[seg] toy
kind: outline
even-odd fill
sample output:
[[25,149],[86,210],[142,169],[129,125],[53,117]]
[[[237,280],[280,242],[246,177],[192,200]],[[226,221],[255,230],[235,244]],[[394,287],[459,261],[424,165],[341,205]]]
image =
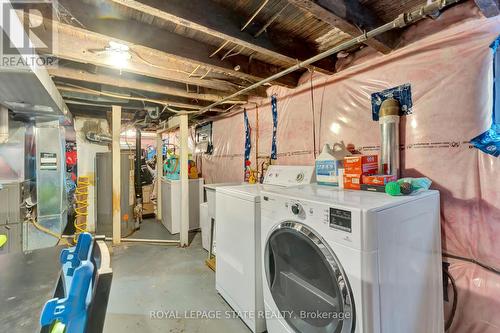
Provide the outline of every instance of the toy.
[[180,173],[179,160],[178,156],[174,154],[169,150],[167,152],[167,158],[164,163],[164,171],[165,177],[166,179],[175,180],[179,180],[180,178]]

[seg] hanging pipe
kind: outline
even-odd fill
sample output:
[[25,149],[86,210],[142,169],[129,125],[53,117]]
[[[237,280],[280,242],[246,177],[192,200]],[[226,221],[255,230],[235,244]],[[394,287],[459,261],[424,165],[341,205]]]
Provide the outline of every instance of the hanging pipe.
[[234,98],[280,78],[302,68],[306,67],[316,62],[339,52],[350,48],[358,44],[364,43],[369,39],[394,29],[401,28],[414,23],[430,15],[434,15],[444,8],[463,0],[439,0],[424,5],[415,10],[405,13],[400,14],[396,19],[370,31],[366,32],[359,36],[351,39],[308,59],[278,73],[249,86],[218,101],[206,107],[200,109],[196,116],[200,115],[207,112],[212,108],[222,104],[226,101]]

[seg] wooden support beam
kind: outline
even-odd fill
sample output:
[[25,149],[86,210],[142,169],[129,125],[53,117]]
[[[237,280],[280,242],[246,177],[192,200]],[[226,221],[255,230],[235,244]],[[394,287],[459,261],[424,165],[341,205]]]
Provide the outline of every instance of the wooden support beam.
[[[163,20],[170,22],[183,27],[207,34],[214,37],[220,38],[221,42],[228,41],[232,46],[243,47],[281,62],[287,67],[295,64],[298,60],[304,60],[314,55],[316,50],[310,49],[305,50],[299,53],[296,45],[289,45],[286,49],[274,43],[264,35],[256,39],[248,30],[241,31],[241,23],[237,14],[226,8],[221,6],[214,1],[198,0],[171,0],[167,1],[159,0],[110,0],[116,3]],[[331,59],[326,59],[315,64],[315,70],[327,74],[332,74],[335,70],[335,62]]]
[[477,5],[483,14],[485,16],[489,18],[489,17],[493,17],[499,15],[500,15],[500,1],[498,0],[475,0],[476,5]]
[[[105,96],[104,93],[98,91],[80,88],[70,86],[60,85],[56,85],[59,91],[64,92],[69,92],[78,93],[96,96]],[[183,109],[194,110],[198,110],[204,107],[202,105],[190,104],[175,101],[171,100],[162,99],[156,101],[160,102],[164,105],[168,105],[172,107]],[[129,100],[133,97],[125,96],[122,98],[125,100]],[[225,110],[219,109],[212,109],[218,112],[222,112]]]
[[121,164],[121,152],[120,143],[121,121],[121,106],[112,106],[112,180],[113,178],[112,187],[112,218],[113,234],[112,236],[114,245],[119,245],[121,241]]
[[[358,36],[364,31],[368,31],[381,25],[384,23],[372,12],[368,8],[364,6],[357,0],[286,0],[291,4],[311,14],[315,17],[333,26],[354,37]],[[386,33],[370,39],[366,41],[366,44],[383,53],[389,53],[395,47],[397,39],[394,33]]]
[[[222,99],[224,95],[216,90],[205,92],[201,89],[200,93],[194,92],[188,92],[187,90],[171,86],[126,78],[119,76],[115,76],[99,73],[92,73],[79,69],[64,67],[58,67],[54,68],[49,68],[49,75],[61,78],[95,83],[123,88],[150,92],[153,93],[175,96],[192,99],[210,101],[214,102]],[[248,98],[244,97],[236,98],[227,104],[244,103]]]
[[157,190],[156,197],[157,204],[156,205],[156,219],[161,221],[162,217],[162,201],[161,190],[163,174],[163,142],[161,133],[157,133],[156,146],[156,180],[157,184],[156,189]]
[[[248,58],[241,55],[235,55],[222,61],[215,58],[209,57],[212,52],[210,45],[165,30],[129,19],[117,17],[112,19],[102,18],[98,15],[99,7],[88,5],[80,1],[68,0],[57,1],[64,6],[88,30],[132,43],[161,51],[177,61],[187,63],[192,67],[193,76],[201,76],[208,72],[222,74],[229,79],[237,80],[241,84],[258,81],[280,71],[279,67],[256,60],[249,62]],[[276,84],[288,87],[296,87],[299,77],[296,73],[275,81]],[[235,70],[236,66],[240,69]]]
[[188,235],[189,229],[189,190],[188,167],[188,159],[189,153],[188,140],[189,136],[188,121],[188,115],[179,115],[180,125],[180,170],[181,192],[181,217],[180,240],[181,247],[185,247],[189,245]]

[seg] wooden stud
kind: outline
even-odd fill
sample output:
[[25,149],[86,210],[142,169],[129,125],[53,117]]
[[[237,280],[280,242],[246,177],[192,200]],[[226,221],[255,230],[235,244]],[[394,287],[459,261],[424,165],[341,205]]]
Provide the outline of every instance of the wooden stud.
[[120,143],[121,121],[121,106],[114,106],[112,108],[112,177],[113,181],[112,188],[112,213],[113,222],[112,220],[113,230],[113,245],[119,245],[121,241],[121,176],[121,152]]
[[184,247],[188,246],[189,218],[189,190],[188,167],[188,154],[189,156],[188,145],[189,132],[188,125],[188,115],[179,115],[180,125],[180,169],[181,191],[181,217],[180,240],[180,245]]

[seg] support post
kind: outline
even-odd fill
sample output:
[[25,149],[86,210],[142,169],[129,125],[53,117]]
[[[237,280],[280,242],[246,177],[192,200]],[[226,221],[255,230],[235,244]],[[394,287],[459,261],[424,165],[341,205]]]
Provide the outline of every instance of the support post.
[[180,168],[181,190],[181,217],[180,240],[180,244],[182,248],[188,246],[189,217],[189,191],[188,168],[188,154],[189,156],[188,147],[188,115],[184,114],[179,116],[180,124]]
[[113,245],[117,245],[120,244],[121,238],[121,204],[120,206],[121,198],[121,163],[120,165],[121,157],[120,141],[121,123],[121,106],[117,106],[113,105],[112,108],[112,180],[113,178],[112,187],[112,197],[113,241]]
[[156,190],[157,188],[156,198],[157,202],[156,207],[156,218],[161,221],[162,217],[162,198],[161,196],[162,190],[161,190],[163,174],[163,148],[162,133],[158,133],[156,143],[157,155],[156,162],[157,160],[156,167],[156,179],[157,183]]

